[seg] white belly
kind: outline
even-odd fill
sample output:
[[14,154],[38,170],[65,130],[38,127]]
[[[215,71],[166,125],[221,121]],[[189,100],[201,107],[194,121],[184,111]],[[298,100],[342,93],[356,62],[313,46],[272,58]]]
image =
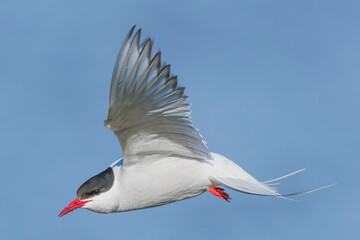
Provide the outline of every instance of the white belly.
[[189,160],[172,157],[168,157],[163,159],[154,161],[141,161],[141,164],[137,164],[130,166],[125,166],[120,168],[115,180],[117,181],[118,189],[120,193],[120,201],[118,211],[125,211],[153,207],[189,198],[194,197],[206,191],[209,186],[211,186],[211,182],[208,178],[211,166],[208,161]]

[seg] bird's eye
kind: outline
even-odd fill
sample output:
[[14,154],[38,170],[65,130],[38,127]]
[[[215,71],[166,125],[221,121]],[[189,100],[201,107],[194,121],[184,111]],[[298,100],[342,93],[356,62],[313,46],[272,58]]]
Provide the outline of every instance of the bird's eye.
[[92,195],[98,195],[100,193],[99,189],[96,189],[92,191]]
[[87,192],[86,194],[87,196],[91,196],[100,194],[100,190],[99,189],[95,189],[95,190],[90,191],[92,192]]

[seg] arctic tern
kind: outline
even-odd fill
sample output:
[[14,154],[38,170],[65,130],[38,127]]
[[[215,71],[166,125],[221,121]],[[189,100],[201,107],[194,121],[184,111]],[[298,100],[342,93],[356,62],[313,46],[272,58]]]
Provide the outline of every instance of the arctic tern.
[[321,189],[327,186],[298,193],[282,195],[271,185],[276,181],[301,171],[296,171],[285,176],[264,182],[260,182],[232,161],[219,154],[210,152],[204,140],[192,123],[190,116],[190,106],[183,87],[179,87],[177,77],[170,74],[170,65],[164,65],[161,61],[161,52],[151,55],[152,41],[148,38],[140,44],[141,28],[133,35],[135,25],[127,35],[122,45],[115,64],[111,82],[108,117],[105,123],[106,127],[114,132],[120,143],[123,153],[123,158],[116,161],[106,170],[91,178],[81,185],[77,192],[77,198],[66,207],[59,215],[60,217],[78,208],[83,208],[100,213],[108,213],[128,211],[159,206],[197,196],[207,191],[222,199],[229,201],[229,196],[220,185],[243,193],[284,198],[288,196],[307,193]]

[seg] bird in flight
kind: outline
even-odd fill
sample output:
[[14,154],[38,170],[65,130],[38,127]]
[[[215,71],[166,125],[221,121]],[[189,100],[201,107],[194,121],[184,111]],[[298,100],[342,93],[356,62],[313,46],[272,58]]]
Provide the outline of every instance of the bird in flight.
[[112,164],[107,169],[83,183],[78,190],[76,199],[67,206],[59,215],[60,217],[78,208],[83,208],[100,213],[108,213],[128,211],[159,206],[197,196],[207,191],[222,199],[229,201],[230,197],[221,186],[237,191],[250,194],[285,198],[290,195],[303,194],[318,190],[324,187],[297,193],[282,195],[271,185],[276,181],[302,171],[300,170],[278,178],[264,182],[260,182],[232,161],[219,154],[210,152],[203,138],[193,124],[190,117],[190,106],[183,87],[179,87],[177,77],[170,74],[170,65],[164,65],[161,61],[161,52],[151,55],[152,41],[148,38],[140,44],[141,28],[133,35],[135,25],[127,35],[122,45],[115,64],[111,82],[108,117],[105,121],[105,126],[114,132],[120,143],[123,153],[123,158],[116,161]]

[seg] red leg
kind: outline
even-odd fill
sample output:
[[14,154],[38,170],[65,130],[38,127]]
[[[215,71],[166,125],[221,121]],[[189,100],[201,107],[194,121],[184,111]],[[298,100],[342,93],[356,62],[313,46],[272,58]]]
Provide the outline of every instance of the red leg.
[[229,196],[229,194],[225,193],[223,188],[220,188],[217,187],[213,188],[208,188],[208,191],[216,196],[229,202],[229,199],[231,199]]

